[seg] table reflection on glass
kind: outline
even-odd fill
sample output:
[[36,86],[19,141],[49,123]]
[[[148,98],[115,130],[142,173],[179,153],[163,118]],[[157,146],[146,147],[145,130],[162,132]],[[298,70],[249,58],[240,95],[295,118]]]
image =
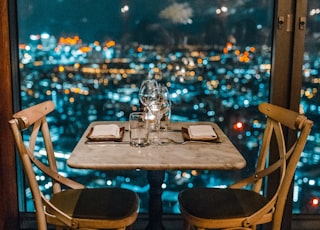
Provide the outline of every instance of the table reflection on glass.
[[[230,141],[217,124],[208,122],[171,122],[167,133],[168,143],[163,145],[152,145],[140,148],[130,146],[128,126],[128,122],[100,121],[91,123],[72,152],[70,157],[67,162],[70,167],[81,169],[110,170],[134,170],[136,169],[147,170],[147,178],[150,186],[149,193],[149,206],[148,208],[149,222],[147,229],[164,229],[162,223],[162,202],[161,200],[162,190],[161,186],[163,182],[165,170],[186,170],[190,169],[223,170],[239,170],[246,166],[246,162],[244,158]],[[121,142],[101,142],[87,143],[87,135],[94,125],[103,124],[109,124],[112,123],[117,124],[125,130],[123,138]],[[211,125],[219,136],[219,140],[213,143],[197,141],[184,141],[181,128],[196,124],[204,124]]]

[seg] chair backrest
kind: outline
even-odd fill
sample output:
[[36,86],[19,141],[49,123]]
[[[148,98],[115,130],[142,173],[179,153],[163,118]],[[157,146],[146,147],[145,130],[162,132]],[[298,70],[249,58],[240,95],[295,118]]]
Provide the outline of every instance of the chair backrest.
[[[45,206],[50,206],[52,210],[56,210],[53,214],[59,216],[63,219],[63,213],[56,209],[39,189],[39,185],[37,180],[34,165],[43,172],[43,175],[48,175],[51,180],[53,193],[61,192],[61,183],[72,188],[83,188],[84,186],[78,183],[63,177],[58,174],[57,166],[52,143],[46,117],[46,115],[54,110],[54,103],[51,101],[47,101],[28,108],[19,112],[15,113],[9,123],[14,139],[16,146],[17,147],[32,194],[36,211],[38,226],[46,226],[46,217]],[[46,151],[46,155],[41,155],[42,161],[39,160],[39,154],[35,151],[36,143],[42,142]],[[29,138],[23,139],[23,132],[30,132]]]
[[[274,105],[266,103],[261,103],[259,106],[259,111],[266,115],[267,119],[266,124],[256,168],[256,173],[250,177],[234,184],[230,187],[239,188],[251,184],[254,191],[259,193],[266,178],[273,174],[275,174],[278,178],[278,186],[275,191],[270,200],[265,207],[250,217],[248,219],[248,225],[261,219],[264,215],[272,210],[273,220],[273,229],[280,229],[284,207],[287,199],[288,191],[292,182],[293,177],[302,152],[306,143],[312,127],[313,122],[303,115],[293,111]],[[286,137],[283,130],[285,127],[294,132],[295,132],[296,136],[295,140],[290,142],[286,141]],[[270,154],[276,154],[279,158],[274,162],[269,162]],[[272,144],[274,139],[277,145]]]

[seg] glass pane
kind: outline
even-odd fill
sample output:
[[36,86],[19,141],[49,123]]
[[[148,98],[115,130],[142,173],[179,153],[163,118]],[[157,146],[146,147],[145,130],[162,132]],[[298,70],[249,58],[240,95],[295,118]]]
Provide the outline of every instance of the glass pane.
[[[271,48],[273,9],[273,1],[263,0],[221,1],[204,0],[198,1],[176,1],[166,0],[160,1],[70,0],[66,1],[38,0],[18,0],[19,41],[20,45],[21,95],[23,108],[45,100],[53,100],[57,107],[49,119],[60,168],[63,173],[89,186],[120,186],[133,189],[142,197],[141,212],[146,212],[148,185],[143,171],[92,171],[76,170],[66,167],[65,160],[90,122],[97,120],[127,120],[131,111],[139,110],[138,87],[149,71],[157,72],[157,79],[168,86],[173,103],[172,112],[172,121],[182,121],[197,120],[217,122],[248,161],[247,168],[239,172],[205,171],[168,171],[163,189],[164,213],[178,213],[177,194],[181,189],[192,186],[224,186],[239,178],[252,173],[259,145],[264,119],[257,111],[257,105],[263,101],[268,101],[271,63]],[[31,195],[26,187],[27,202],[31,204]],[[42,181],[44,190],[47,183]],[[27,205],[28,210],[32,210],[32,206]]]
[[310,137],[305,150],[301,158],[297,173],[295,180],[294,199],[295,200],[294,213],[320,213],[320,194],[319,190],[320,182],[319,174],[320,154],[320,128],[319,124],[320,104],[320,47],[320,2],[317,0],[308,0],[307,30],[305,44],[305,50],[303,70],[303,86],[301,92],[301,112],[305,113],[309,118],[315,121]]

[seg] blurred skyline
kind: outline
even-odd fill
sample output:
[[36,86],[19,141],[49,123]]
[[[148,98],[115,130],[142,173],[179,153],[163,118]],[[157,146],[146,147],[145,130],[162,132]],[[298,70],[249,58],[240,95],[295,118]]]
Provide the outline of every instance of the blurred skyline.
[[[150,2],[145,0],[117,0],[57,0],[53,1],[47,0],[18,0],[19,34],[20,42],[27,42],[31,32],[35,34],[46,32],[57,37],[73,36],[78,35],[86,43],[96,40],[101,42],[112,39],[121,42],[135,41],[148,44],[160,43],[166,45],[175,45],[187,39],[191,43],[199,43],[199,34],[205,43],[225,43],[227,39],[235,39],[239,42],[255,43],[262,40],[266,42],[261,36],[267,36],[265,27],[270,28],[270,13],[267,9],[272,9],[272,1],[263,0],[259,1],[248,0],[236,1],[204,0],[194,1],[190,0],[180,1],[167,0]],[[259,37],[255,40],[253,34]],[[179,34],[174,33],[179,30]],[[250,33],[250,37],[245,36]],[[234,35],[236,38],[229,37]]]

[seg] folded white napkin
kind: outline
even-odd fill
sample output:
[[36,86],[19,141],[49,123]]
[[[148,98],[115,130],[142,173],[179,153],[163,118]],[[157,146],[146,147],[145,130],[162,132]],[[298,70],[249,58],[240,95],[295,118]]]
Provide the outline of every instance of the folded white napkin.
[[95,125],[93,128],[92,132],[90,136],[90,138],[107,138],[105,137],[114,138],[120,138],[120,129],[118,125],[114,124],[107,124],[105,125]]
[[217,135],[212,127],[213,126],[207,125],[190,125],[188,129],[189,136],[191,139],[196,138],[196,139],[207,138],[216,138],[217,136]]

